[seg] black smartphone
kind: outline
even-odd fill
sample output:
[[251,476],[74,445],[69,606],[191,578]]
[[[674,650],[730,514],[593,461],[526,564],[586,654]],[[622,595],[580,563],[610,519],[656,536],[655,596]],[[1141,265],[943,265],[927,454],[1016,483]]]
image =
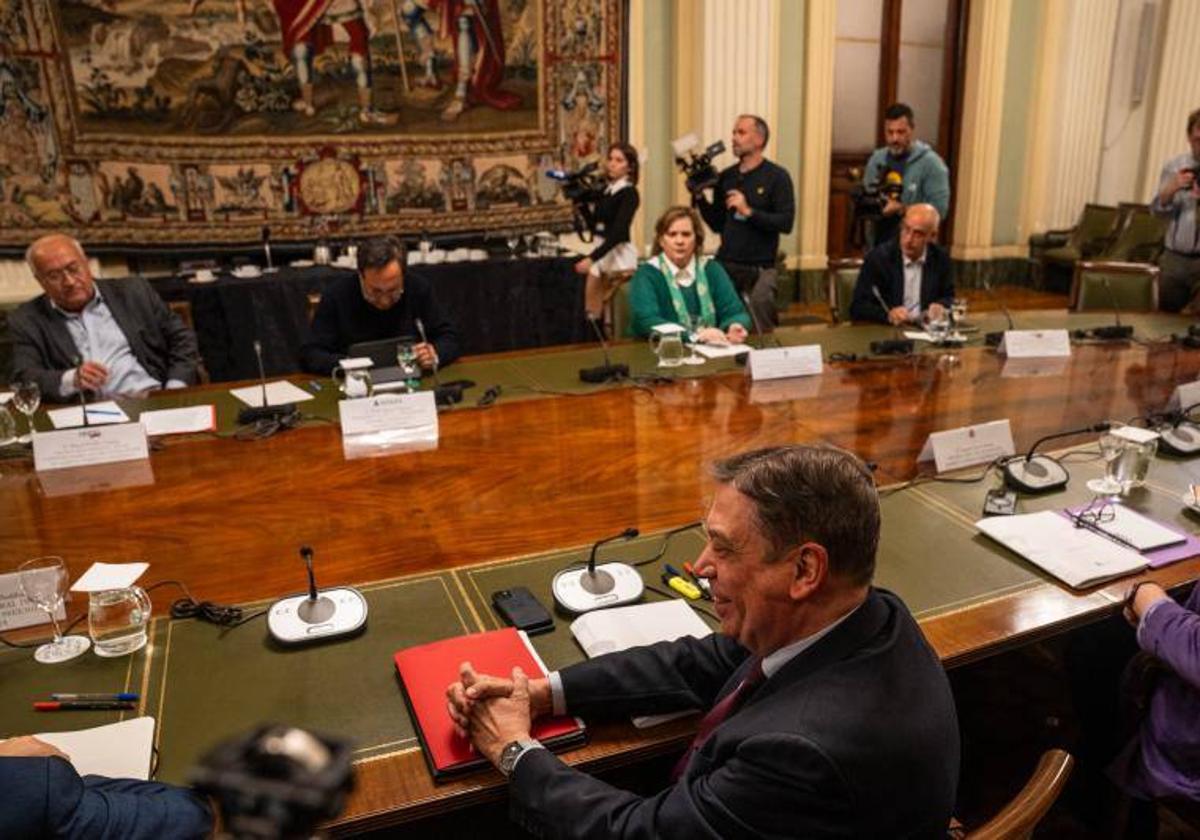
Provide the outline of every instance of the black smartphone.
[[532,635],[553,630],[553,618],[527,587],[513,587],[492,593],[492,605],[507,623]]
[[1013,515],[1016,511],[1017,496],[1015,492],[1006,488],[995,488],[988,491],[985,497],[983,511],[983,516],[1008,515]]

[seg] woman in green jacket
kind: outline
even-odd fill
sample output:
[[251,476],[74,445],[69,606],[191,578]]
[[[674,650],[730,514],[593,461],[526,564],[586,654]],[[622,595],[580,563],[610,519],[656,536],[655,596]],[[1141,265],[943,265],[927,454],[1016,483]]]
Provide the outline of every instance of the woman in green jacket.
[[702,256],[703,230],[698,214],[692,207],[676,206],[668,209],[657,221],[655,242],[651,259],[638,268],[631,281],[630,299],[633,335],[646,338],[654,327],[663,324],[678,324],[690,330],[698,341],[708,343],[742,343],[748,335],[750,318],[725,270],[715,261]]

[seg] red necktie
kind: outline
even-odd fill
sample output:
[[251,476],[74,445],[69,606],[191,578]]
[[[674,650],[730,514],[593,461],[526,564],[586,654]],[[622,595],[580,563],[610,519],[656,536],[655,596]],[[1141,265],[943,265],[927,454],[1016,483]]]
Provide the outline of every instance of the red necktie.
[[671,774],[671,781],[676,782],[684,773],[692,757],[706,741],[717,727],[738,710],[748,698],[766,678],[761,666],[761,659],[755,659],[740,683],[708,712],[700,722],[697,733],[689,747],[676,763]]

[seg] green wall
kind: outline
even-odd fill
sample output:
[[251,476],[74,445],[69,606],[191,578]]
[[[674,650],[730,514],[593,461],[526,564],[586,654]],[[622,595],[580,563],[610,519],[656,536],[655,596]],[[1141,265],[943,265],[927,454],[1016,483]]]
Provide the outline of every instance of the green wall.
[[671,145],[671,130],[674,112],[673,90],[676,61],[674,46],[674,4],[666,0],[647,0],[644,4],[645,78],[630,78],[630,86],[642,86],[645,112],[642,116],[649,161],[642,171],[640,221],[644,235],[644,242],[652,242],[656,216],[670,205],[676,176]]
[[1014,0],[1005,75],[1005,92],[1000,143],[999,175],[996,186],[993,243],[997,245],[1017,244],[1018,223],[1025,178],[1028,132],[1034,75],[1037,58],[1037,35],[1041,20],[1041,0]]

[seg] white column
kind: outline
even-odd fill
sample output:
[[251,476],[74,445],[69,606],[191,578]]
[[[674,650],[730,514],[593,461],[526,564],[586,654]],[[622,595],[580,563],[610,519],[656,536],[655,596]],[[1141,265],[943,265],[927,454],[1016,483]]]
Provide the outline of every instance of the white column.
[[1200,3],[1195,0],[1171,0],[1164,33],[1152,121],[1145,146],[1139,201],[1147,201],[1158,188],[1160,170],[1166,160],[1187,150],[1186,124],[1187,116],[1200,105]]
[[832,121],[836,24],[836,0],[807,0],[805,27],[805,68],[802,140],[802,168],[799,180],[799,268],[803,270],[818,270],[826,268],[832,139]]
[[1061,227],[1073,224],[1085,204],[1094,200],[1102,150],[1108,84],[1111,74],[1112,52],[1119,9],[1119,0],[1071,0],[1066,15],[1063,41],[1057,45],[1060,60],[1058,89],[1056,93],[1056,141],[1047,172],[1049,177],[1045,218],[1050,227]]
[[992,256],[995,190],[999,168],[1000,139],[1004,100],[1004,88],[1012,7],[1012,0],[990,0],[982,3],[972,3],[967,42],[968,46],[961,135],[963,140],[958,166],[953,255],[960,259],[986,259]]
[[[723,138],[727,146],[734,119],[739,113],[757,113],[773,126],[776,122],[777,57],[775,32],[778,18],[778,0],[703,0],[703,101],[699,125],[695,126],[704,144]],[[733,159],[728,153],[718,162],[727,166]]]

